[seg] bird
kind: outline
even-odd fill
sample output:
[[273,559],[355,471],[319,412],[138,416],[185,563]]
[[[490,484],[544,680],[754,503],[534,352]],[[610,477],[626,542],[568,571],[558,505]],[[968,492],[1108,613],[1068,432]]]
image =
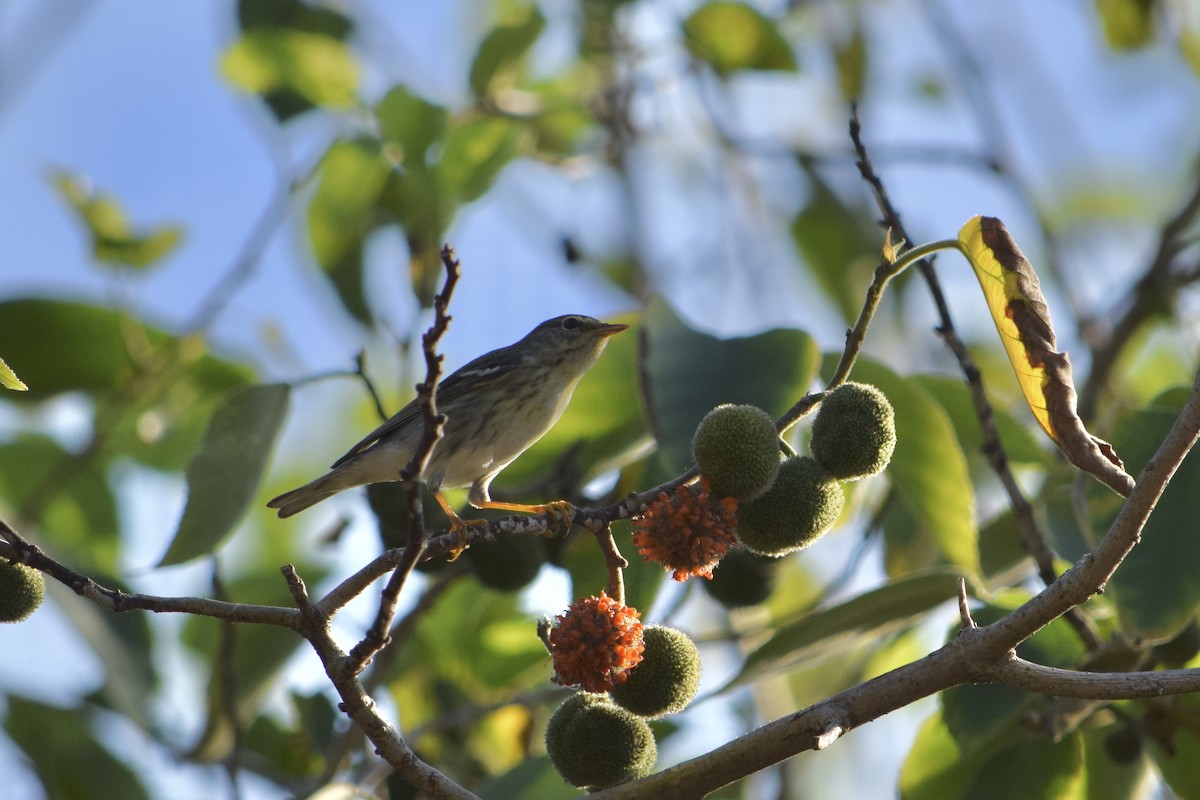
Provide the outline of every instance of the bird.
[[[491,351],[456,370],[438,384],[436,395],[438,411],[446,416],[442,437],[436,444],[424,472],[425,482],[451,521],[451,530],[465,543],[467,527],[483,523],[479,520],[463,521],[442,496],[441,490],[469,487],[468,502],[475,507],[535,513],[551,512],[557,519],[568,519],[569,502],[561,501],[532,505],[492,501],[488,487],[497,474],[537,441],[554,425],[566,408],[580,379],[597,362],[611,337],[629,327],[625,324],[603,322],[588,316],[571,314],[547,319],[514,344]],[[347,451],[325,475],[270,500],[266,506],[277,510],[280,518],[288,518],[344,490],[369,484],[400,481],[400,472],[408,465],[425,429],[421,405],[415,398]]]

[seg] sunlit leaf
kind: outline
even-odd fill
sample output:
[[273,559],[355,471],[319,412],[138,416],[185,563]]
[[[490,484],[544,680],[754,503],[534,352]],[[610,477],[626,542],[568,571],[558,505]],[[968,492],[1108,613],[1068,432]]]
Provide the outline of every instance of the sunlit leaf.
[[961,245],[977,276],[993,319],[1026,400],[1037,421],[1073,464],[1096,477],[1118,493],[1127,496],[1132,489],[1133,480],[1123,469],[1123,464],[1109,444],[1089,434],[1077,413],[1071,366],[1065,353],[1055,352],[1056,341],[1047,306],[1034,270],[1000,220],[976,216],[965,224],[958,235]]
[[1010,800],[1015,797],[1032,798],[1054,798],[1058,800],[1084,800],[1087,796],[1087,774],[1084,768],[1084,751],[1082,738],[1077,732],[1056,742],[1044,737],[1031,738],[997,753],[981,763],[964,796],[976,800]]
[[102,262],[120,264],[131,267],[144,268],[154,264],[167,256],[183,241],[183,230],[179,225],[170,224],[136,230],[116,200],[110,196],[94,192],[84,177],[65,172],[56,172],[53,176],[54,185],[75,211],[90,234],[94,258]]
[[796,622],[780,627],[768,641],[748,655],[741,670],[729,685],[739,685],[769,674],[786,673],[807,665],[837,657],[846,647],[867,637],[879,637],[912,624],[933,608],[953,600],[957,595],[957,584],[963,573],[953,569],[939,569],[898,579],[834,607],[814,611]]
[[5,698],[6,711],[4,728],[11,740],[22,750],[42,784],[46,797],[82,800],[120,797],[126,800],[141,800],[149,796],[133,770],[113,755],[91,732],[87,714],[82,709],[54,706],[9,693]]
[[246,32],[226,50],[221,59],[221,73],[233,84],[244,91],[260,94],[289,89],[315,105],[336,108],[348,108],[356,102],[359,69],[349,46],[343,40],[327,35],[281,27],[273,29],[257,28]]
[[778,329],[748,337],[720,339],[693,330],[662,301],[655,298],[644,311],[639,361],[644,400],[658,447],[660,463],[668,474],[678,474],[692,465],[691,444],[697,423],[714,407],[722,403],[754,404],[776,418],[807,393],[820,362],[817,346],[808,333],[793,329]]
[[[930,536],[945,560],[977,574],[979,568],[978,536],[974,518],[974,488],[969,475],[965,457],[948,414],[916,380],[902,377],[881,364],[860,356],[851,372],[850,379],[876,386],[887,396],[894,409],[897,438],[896,448],[886,473],[904,506],[903,510],[912,523],[912,532]],[[839,355],[827,355],[823,371],[831,374]]]
[[693,56],[710,64],[717,73],[724,76],[739,70],[772,70],[795,71],[796,62],[790,47],[773,21],[746,3],[718,1],[706,3],[683,22],[686,45]]
[[279,430],[286,415],[290,387],[283,384],[251,386],[231,396],[214,414],[200,448],[187,468],[188,499],[178,530],[159,566],[177,564],[211,552],[236,526],[253,500]]
[[0,358],[0,385],[14,391],[28,391],[28,387],[24,384],[12,369]]
[[901,769],[899,780],[899,796],[905,800],[943,800],[966,797],[966,788],[978,766],[979,754],[964,752],[945,725],[940,710],[930,715],[921,725]]
[[545,20],[537,5],[530,3],[522,19],[492,29],[481,43],[472,62],[469,75],[469,85],[476,96],[483,96],[489,93],[497,79],[507,70],[522,59],[537,40],[545,25]]
[[[1179,467],[1142,531],[1139,543],[1130,553],[1107,584],[1107,593],[1116,603],[1123,628],[1137,639],[1156,641],[1171,638],[1191,620],[1200,604],[1200,554],[1196,547],[1196,501],[1200,494],[1200,459],[1193,453]],[[1130,413],[1119,419],[1112,433],[1114,442],[1128,458],[1131,469],[1139,473],[1166,436],[1186,399],[1188,391],[1182,387],[1163,394],[1144,409]],[[1093,525],[1099,534],[1105,532],[1118,510],[1105,503],[1110,509],[1097,515]],[[1097,496],[1095,500],[1102,503],[1106,498]]]

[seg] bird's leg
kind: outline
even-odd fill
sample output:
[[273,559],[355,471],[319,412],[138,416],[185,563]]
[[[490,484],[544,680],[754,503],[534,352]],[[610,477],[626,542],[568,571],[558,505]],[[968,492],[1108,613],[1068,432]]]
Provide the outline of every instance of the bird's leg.
[[535,514],[547,514],[552,518],[546,532],[546,537],[552,537],[561,531],[565,533],[569,530],[573,521],[576,509],[572,503],[564,500],[553,501],[543,504],[526,504],[497,501],[490,499],[487,484],[474,484],[471,488],[467,499],[474,507]]
[[449,561],[455,561],[468,546],[469,531],[471,527],[488,526],[488,521],[484,519],[463,520],[442,496],[440,492],[434,491],[434,496],[450,521],[450,532],[456,536],[458,543],[451,551]]

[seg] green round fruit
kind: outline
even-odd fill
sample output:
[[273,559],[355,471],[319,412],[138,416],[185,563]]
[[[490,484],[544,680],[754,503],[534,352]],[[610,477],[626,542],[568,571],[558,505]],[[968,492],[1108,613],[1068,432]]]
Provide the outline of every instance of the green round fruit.
[[640,716],[653,718],[682,711],[691,701],[699,688],[701,665],[698,649],[692,639],[683,632],[667,627],[654,625],[643,628],[644,651],[642,660],[629,674],[624,682],[613,686],[609,693],[616,704]]
[[705,416],[698,426],[693,438],[692,453],[701,473],[708,479],[713,492],[720,497],[734,497],[740,503],[759,497],[769,489],[779,469],[780,451],[779,440],[774,421],[765,411],[754,406],[725,404],[716,407]]
[[742,548],[736,548],[725,555],[714,570],[711,579],[700,582],[708,594],[727,608],[740,608],[760,604],[769,597],[776,583],[779,564],[777,559],[756,554]]
[[739,508],[737,512],[739,541],[750,551],[765,556],[778,557],[809,546],[833,526],[841,512],[844,502],[844,493],[841,486],[812,457],[798,456],[784,461],[772,488],[762,497]]
[[465,551],[464,558],[482,585],[498,591],[509,592],[519,591],[536,578],[545,559],[545,548],[540,537],[516,535],[502,537],[494,540],[477,542]]
[[548,723],[545,738],[547,753],[553,765],[567,783],[580,788],[603,788],[648,775],[657,757],[656,743],[652,731],[643,719],[613,704],[606,695],[578,692],[567,699],[555,712]]
[[856,480],[882,471],[890,462],[896,443],[894,411],[886,396],[874,386],[852,382],[839,385],[824,398],[812,427],[810,450],[813,456],[829,474],[840,480]]
[[0,623],[16,623],[26,619],[41,605],[45,594],[45,579],[41,572],[23,564],[0,560]]

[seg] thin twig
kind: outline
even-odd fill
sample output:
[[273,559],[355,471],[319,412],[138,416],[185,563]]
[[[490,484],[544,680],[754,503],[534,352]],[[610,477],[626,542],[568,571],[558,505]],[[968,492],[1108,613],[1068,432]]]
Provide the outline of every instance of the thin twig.
[[[939,318],[938,333],[957,360],[965,379],[980,428],[983,454],[1005,489],[1026,550],[1035,561],[1040,579],[1048,586],[1057,578],[1052,552],[1034,517],[1029,503],[1012,473],[1006,452],[997,429],[994,412],[988,399],[981,373],[958,334],[932,263],[923,258],[917,265],[937,308]],[[852,112],[849,128],[850,136],[857,154],[860,173],[872,190],[883,217],[882,225],[906,241],[909,237],[881,179],[876,172],[863,139],[861,123],[856,108]],[[1089,650],[1097,649],[1102,643],[1101,638],[1085,615],[1072,608],[1067,618]]]
[[425,529],[421,482],[434,449],[441,437],[446,417],[438,412],[436,396],[443,358],[437,351],[438,344],[447,330],[451,317],[446,313],[455,287],[461,274],[461,266],[452,249],[447,244],[440,253],[446,270],[446,278],[441,291],[434,299],[435,318],[431,327],[422,337],[426,366],[426,379],[417,386],[417,400],[422,410],[424,426],[422,436],[410,461],[400,473],[408,499],[409,539],[381,596],[379,609],[374,621],[363,638],[349,653],[359,672],[379,650],[386,646],[389,640],[388,633],[398,605],[399,596],[410,573],[425,551],[428,537]]

